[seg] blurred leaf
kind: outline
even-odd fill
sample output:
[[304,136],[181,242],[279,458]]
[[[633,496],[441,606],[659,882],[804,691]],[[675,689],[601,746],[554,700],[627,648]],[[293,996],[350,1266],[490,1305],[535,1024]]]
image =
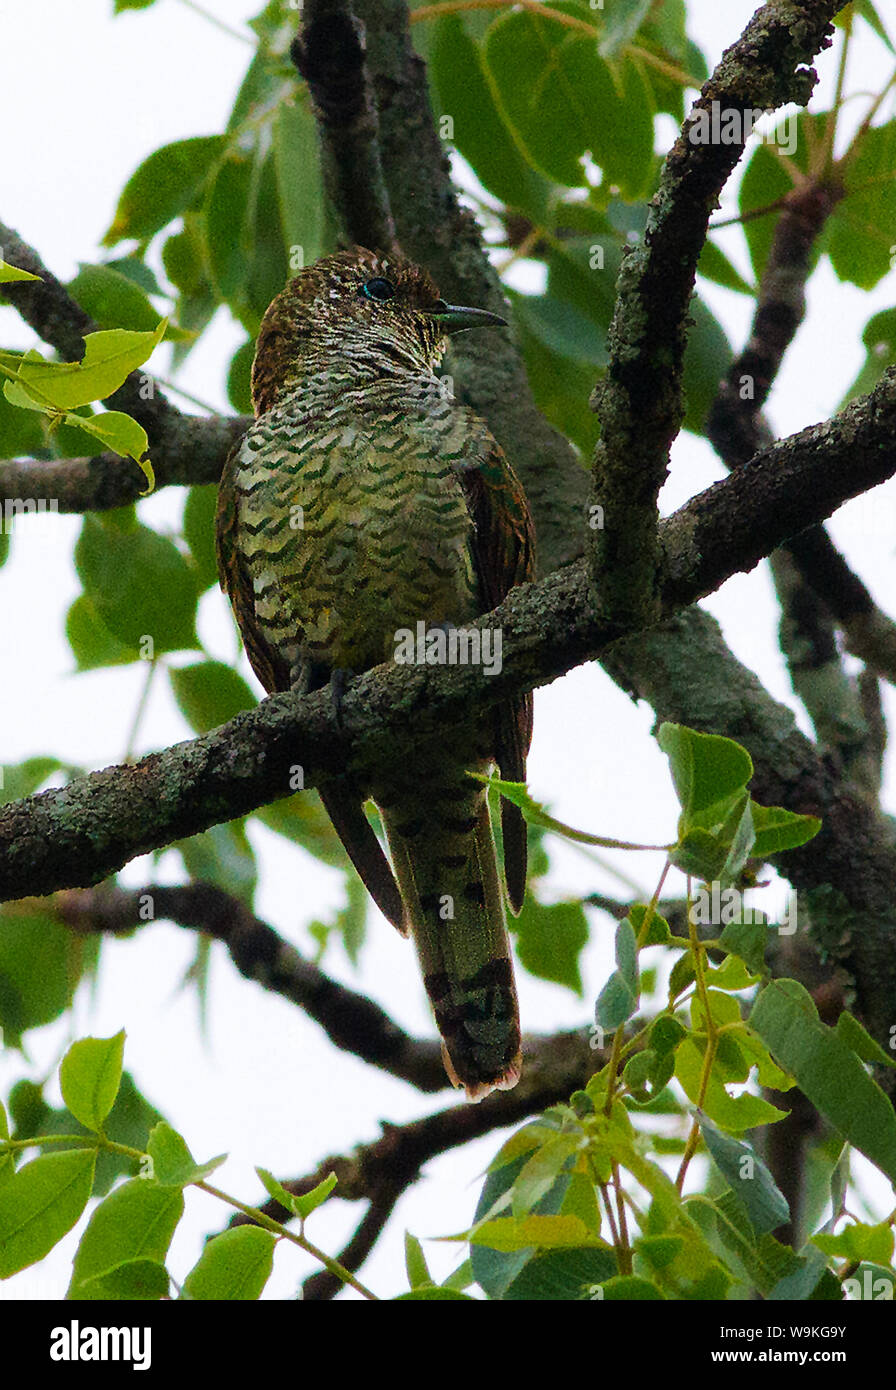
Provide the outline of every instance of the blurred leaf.
[[244,819],[235,819],[174,843],[169,847],[179,851],[190,878],[195,881],[212,883],[235,895],[245,903],[251,905],[257,883],[257,867],[254,851],[246,834]]
[[203,661],[190,666],[169,669],[168,674],[177,703],[186,720],[196,732],[201,734],[226,722],[242,711],[255,707],[257,702],[242,677],[230,667],[217,661]]
[[195,629],[197,589],[194,573],[173,542],[137,521],[128,509],[96,516],[86,515],[75,551],[75,565],[86,595],[90,598],[99,617],[117,640],[142,651],[146,638],[153,640],[150,655],[198,647]]
[[[134,278],[109,264],[95,265],[80,263],[78,274],[67,286],[69,292],[101,329],[123,329],[153,333],[159,322],[160,314]],[[165,337],[169,340],[184,336],[182,330],[169,323]]]
[[63,766],[54,756],[36,756],[25,760],[20,764],[8,764],[0,766],[0,805],[32,794],[46,781],[48,777]]
[[238,348],[231,359],[227,379],[227,389],[228,399],[234,410],[241,414],[251,415],[253,411],[251,387],[251,374],[255,351],[255,342],[250,338]]
[[830,222],[830,236],[827,247],[835,271],[839,278],[866,290],[871,289],[891,270],[893,263],[893,228],[896,224],[896,179],[892,176],[896,163],[896,118],[884,125],[870,128],[861,135],[855,156],[846,167],[844,178],[847,195],[834,209]]
[[470,164],[482,184],[509,208],[518,209],[540,223],[546,218],[549,189],[542,176],[531,167],[515,140],[498,106],[485,69],[482,47],[468,33],[459,15],[444,15],[433,26],[429,69],[439,102],[441,116],[452,121],[452,132],[449,138]]
[[93,602],[86,594],[81,594],[70,606],[66,619],[66,635],[80,671],[106,666],[132,663],[140,658],[138,650],[134,647],[118,641],[102,621]]
[[317,260],[325,251],[325,228],[324,191],[321,173],[317,127],[306,92],[300,92],[294,102],[281,104],[275,115],[273,125],[273,146],[282,230],[289,260],[290,270],[294,273]]
[[689,329],[683,367],[683,386],[685,398],[685,428],[696,434],[703,434],[708,413],[716,397],[719,385],[733,355],[726,333],[702,299],[695,293],[690,300],[689,313],[693,321]]
[[596,324],[571,304],[548,295],[536,296],[512,294],[515,322],[520,323],[550,351],[560,356],[595,367],[606,365],[608,359],[604,336]]
[[[645,194],[653,171],[653,97],[638,60],[627,54],[609,64],[600,57],[594,38],[528,10],[504,15],[489,27],[484,48],[489,80],[500,109],[531,164],[550,179],[570,187],[586,183],[582,160],[587,151],[602,169],[606,183],[619,186],[625,196],[634,200]],[[586,8],[561,0],[551,8],[580,18],[591,13]]]
[[583,989],[578,957],[588,940],[588,923],[581,901],[570,901],[544,905],[530,891],[526,896],[521,913],[509,926],[515,937],[519,960],[532,975],[566,986],[581,998]]
[[[866,325],[862,337],[867,353],[866,359],[857,377],[838,406],[839,411],[851,400],[870,393],[880,380],[887,368],[896,363],[896,309],[888,309],[873,315]],[[3,426],[0,413],[0,432]]]
[[211,136],[180,140],[157,149],[140,165],[125,185],[112,223],[103,240],[103,245],[110,246],[126,238],[134,238],[140,241],[148,240],[171,221],[192,206],[199,196],[214,166],[226,147],[225,137]]
[[215,549],[215,517],[217,502],[217,486],[213,484],[195,485],[188,490],[183,515],[183,534],[194,560],[199,591],[204,592],[218,582],[217,565]]
[[53,1021],[69,1007],[85,966],[95,958],[96,943],[86,943],[71,933],[56,917],[47,903],[36,899],[24,899],[5,904],[0,912],[0,1022],[7,1047],[17,1046],[22,1032]]
[[712,282],[744,294],[754,296],[756,292],[755,286],[748,283],[714,241],[708,238],[703,247],[698,263],[697,273]]

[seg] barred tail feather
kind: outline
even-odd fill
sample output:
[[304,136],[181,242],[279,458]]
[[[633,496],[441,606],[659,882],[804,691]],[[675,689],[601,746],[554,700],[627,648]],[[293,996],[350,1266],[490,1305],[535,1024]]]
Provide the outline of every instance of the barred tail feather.
[[[470,1100],[480,1099],[494,1089],[510,1089],[519,1079],[521,1062],[519,1013],[494,845],[485,796],[467,785],[435,795],[428,807],[418,805],[416,819],[396,810],[382,812],[395,870],[405,906],[406,921],[415,942],[426,987],[440,1032],[446,1069],[454,1085],[463,1085]],[[445,798],[451,799],[450,816],[446,815]]]

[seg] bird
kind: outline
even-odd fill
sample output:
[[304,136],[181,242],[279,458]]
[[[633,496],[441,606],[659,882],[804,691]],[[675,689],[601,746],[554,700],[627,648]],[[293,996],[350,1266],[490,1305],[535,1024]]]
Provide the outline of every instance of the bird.
[[[525,493],[484,420],[456,399],[436,372],[453,333],[507,323],[487,310],[446,303],[427,271],[398,253],[352,247],[318,259],[291,279],[266,310],[258,334],[251,376],[254,421],[224,464],[216,513],[216,551],[221,587],[229,597],[250,664],[265,690],[307,692],[330,685],[338,703],[346,680],[398,655],[398,634],[426,634],[426,650],[444,654],[472,621],[494,609],[514,586],[535,578],[535,537]],[[484,774],[496,765],[503,779],[523,783],[532,730],[532,695],[501,702],[496,712],[443,730],[411,757],[396,745],[318,786],[325,807],[355,869],[385,916],[414,941],[441,1040],[447,1078],[473,1101],[516,1084],[522,1071],[519,1009]],[[500,818],[508,905],[518,915],[526,890],[526,827],[518,807],[502,797]],[[363,809],[368,796],[378,809],[392,864]]]

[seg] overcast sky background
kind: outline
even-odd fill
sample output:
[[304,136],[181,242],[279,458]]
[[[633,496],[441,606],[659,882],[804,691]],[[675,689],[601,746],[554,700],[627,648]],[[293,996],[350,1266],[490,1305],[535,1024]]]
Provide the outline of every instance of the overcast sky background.
[[[245,1201],[261,1200],[256,1163],[289,1179],[377,1134],[381,1118],[398,1124],[446,1106],[450,1092],[428,1099],[335,1050],[297,1009],[238,977],[222,947],[214,946],[207,1030],[200,1036],[196,994],[180,984],[196,950],[192,933],[155,924],[127,942],[106,942],[96,995],[80,990],[71,1021],[28,1035],[30,1066],[17,1054],[0,1054],[0,1096],[17,1077],[50,1075],[71,1039],[128,1029],[125,1062],[144,1093],[185,1136],[198,1160],[230,1152],[215,1181]],[[168,141],[222,130],[252,50],[177,0],[114,17],[110,0],[34,0],[4,7],[0,78],[5,153],[0,213],[64,280],[93,260],[127,177],[148,153]],[[65,611],[80,589],[71,558],[80,520],[51,514],[19,524],[10,561],[0,573],[0,641],[6,660],[0,692],[1,762],[51,752],[92,769],[121,760],[144,677],[138,666],[76,675],[64,630]],[[665,760],[651,736],[652,711],[632,704],[597,666],[589,666],[536,693],[535,737],[529,767],[529,789],[563,820],[597,833],[655,844],[673,837],[677,810]],[[862,365],[861,330],[872,313],[893,303],[893,274],[871,296],[836,281],[825,259],[809,284],[809,316],[785,361],[768,408],[775,430],[782,435],[829,416]],[[496,1134],[428,1166],[423,1180],[403,1200],[361,1277],[383,1297],[406,1288],[401,1247],[405,1228],[422,1238],[462,1230],[470,1221],[481,1175],[502,1142]],[[313,918],[331,919],[342,900],[342,879],[281,838],[254,824],[249,833],[261,859],[257,911],[305,952],[313,948],[304,926]],[[331,974],[370,993],[405,1029],[431,1036],[432,1026],[413,951],[372,908],[368,941],[357,973],[336,944],[323,962]],[[722,621],[731,648],[776,698],[794,704],[776,637],[777,612],[766,567],[730,580],[705,606]],[[891,607],[896,491],[892,482],[838,512],[831,530],[882,604]],[[594,913],[592,940],[583,957],[584,999],[518,972],[524,1029],[584,1025],[612,964],[612,923]],[[649,895],[661,869],[661,855],[593,856],[554,840],[546,902],[597,890],[626,896],[612,864]],[[243,335],[223,308],[178,377],[182,386],[216,409],[225,409],[224,368]],[[712,67],[755,10],[754,0],[690,0],[691,30]],[[660,499],[665,513],[724,474],[708,445],[684,434],[674,446],[672,475]],[[168,1265],[181,1278],[199,1255],[204,1235],[225,1225],[229,1212],[212,1199],[191,1190]],[[0,1297],[55,1298],[64,1294],[80,1226],[43,1264],[0,1285]],[[157,675],[141,727],[140,752],[162,747],[190,736],[163,675]],[[199,632],[211,656],[233,663],[239,650],[226,602],[216,589],[201,600]],[[860,25],[849,65],[853,88],[876,92],[890,74],[884,48]],[[360,1217],[362,1207],[331,1201],[309,1226],[312,1239],[335,1255]],[[744,343],[751,302],[730,292],[700,284],[736,347]],[[314,1264],[295,1248],[279,1250],[266,1297],[291,1297]],[[149,858],[131,863],[121,875],[127,885],[182,879],[180,858],[172,852],[155,872]],[[141,505],[141,515],[154,525],[178,525],[184,493],[169,488]],[[260,0],[219,0],[209,8],[238,31],[260,7]],[[34,340],[11,309],[0,307],[0,344],[29,347]],[[744,274],[751,276],[741,232],[732,227],[720,243]],[[458,1260],[454,1246],[428,1244],[431,1268],[443,1278]],[[832,92],[837,50],[822,57],[816,109]],[[784,900],[780,883],[755,900],[770,912]],[[894,810],[893,756],[888,757],[887,805]],[[736,180],[726,192],[721,218],[734,212]],[[152,368],[166,377],[168,348],[153,357]],[[674,133],[668,120],[657,128],[664,149]],[[890,720],[896,713],[891,688],[884,691]],[[850,110],[859,121],[866,103],[856,100]],[[877,1183],[882,1213],[887,1186]],[[243,656],[240,667],[258,690]]]

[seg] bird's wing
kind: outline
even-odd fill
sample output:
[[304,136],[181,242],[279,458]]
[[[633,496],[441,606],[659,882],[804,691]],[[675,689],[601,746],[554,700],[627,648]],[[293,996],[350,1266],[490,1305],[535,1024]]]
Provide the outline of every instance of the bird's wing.
[[[503,600],[512,587],[535,578],[535,537],[530,512],[521,486],[502,450],[489,434],[488,447],[475,466],[465,467],[458,473],[474,525],[472,548],[484,611],[489,611]],[[500,706],[497,715],[495,757],[504,780],[525,782],[527,756],[532,734],[533,705],[531,692]],[[520,911],[525,893],[527,859],[526,826],[519,808],[502,798],[502,831],[506,879],[510,904],[516,914]]]
[[242,442],[234,446],[225,463],[219,487],[216,514],[215,536],[217,565],[220,585],[230,600],[250,663],[257,677],[268,693],[289,689],[289,672],[284,661],[278,656],[265,640],[256,619],[254,590],[250,574],[244,563],[238,541],[238,494],[236,482],[236,468]]
[[[285,663],[265,641],[256,618],[252,579],[243,561],[238,541],[238,497],[235,476],[240,444],[231,451],[225,464],[219,489],[216,517],[216,554],[220,584],[230,599],[252,668],[268,693],[290,689],[290,674]],[[360,800],[350,787],[334,781],[318,788],[323,803],[350,859],[380,910],[401,932],[405,931],[402,901],[390,865],[372,828],[367,820]]]

